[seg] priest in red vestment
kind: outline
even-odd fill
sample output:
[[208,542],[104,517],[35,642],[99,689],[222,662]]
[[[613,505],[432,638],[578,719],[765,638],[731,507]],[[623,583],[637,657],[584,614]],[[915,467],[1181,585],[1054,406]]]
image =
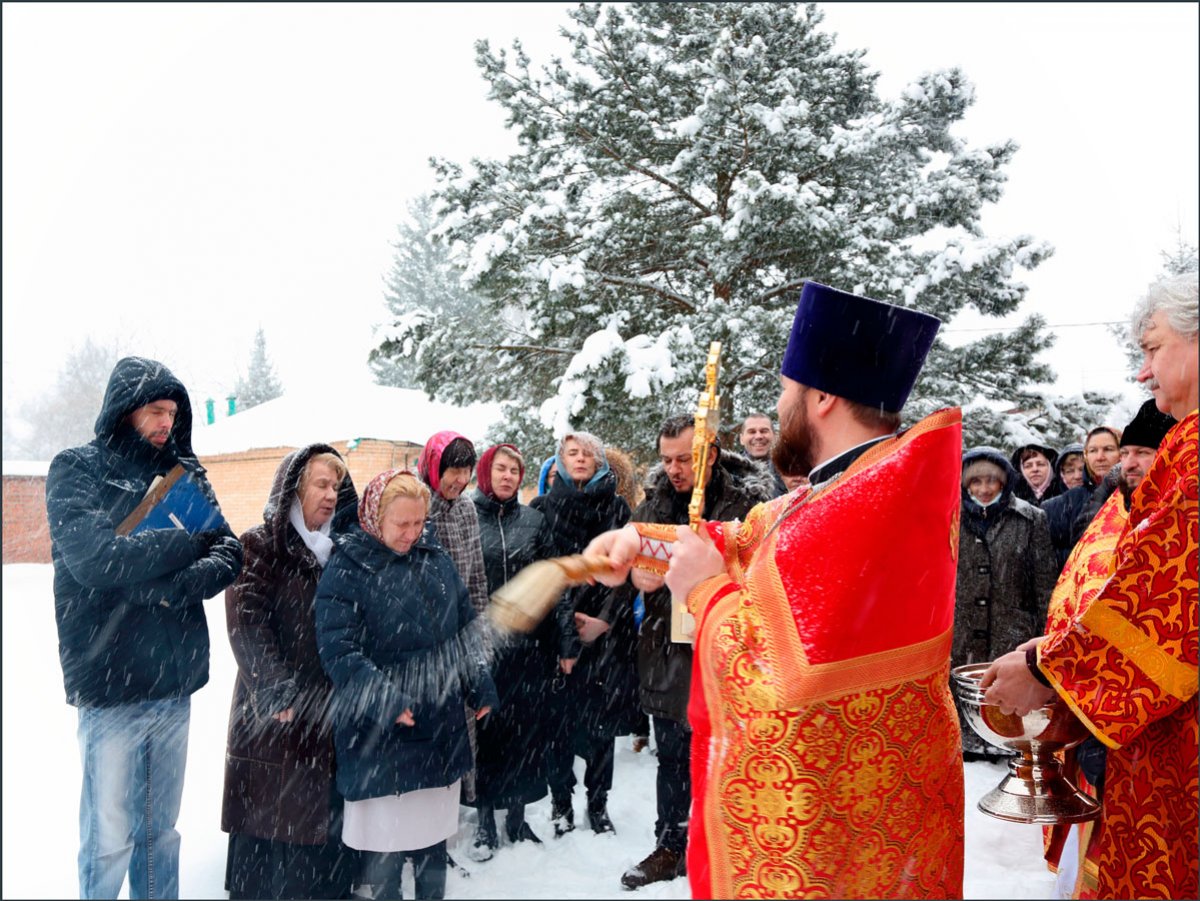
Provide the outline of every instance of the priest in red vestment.
[[744,522],[710,523],[698,536],[684,527],[637,524],[599,537],[588,550],[611,557],[615,582],[646,557],[656,557],[676,600],[684,598],[696,622],[691,700],[693,798],[686,865],[694,898],[782,897],[961,898],[963,861],[963,779],[958,721],[948,686],[960,504],[961,416],[957,409],[942,410],[901,431],[899,415],[941,323],[932,316],[807,282],[781,368],[780,435],[773,457],[783,475],[809,475],[810,485],[754,508]]
[[1103,804],[1095,854],[1098,898],[1196,898],[1200,886],[1198,786],[1200,782],[1200,724],[1197,719],[1198,659],[1197,598],[1197,408],[1200,404],[1200,310],[1196,272],[1154,284],[1134,314],[1134,330],[1146,358],[1137,378],[1151,389],[1160,410],[1181,420],[1165,435],[1157,455],[1130,498],[1129,520],[1115,546],[1112,573],[1096,596],[1063,628],[997,659],[982,679],[986,701],[1021,715],[1060,694],[1084,724],[1107,748]]
[[[1133,491],[1145,475],[1164,438],[1177,420],[1159,410],[1153,397],[1142,405],[1131,422],[1120,432],[1121,464],[1097,491],[1103,490],[1110,479],[1115,483],[1111,494],[1090,522],[1068,557],[1050,600],[1046,629],[1047,638],[1067,631],[1106,586],[1113,571],[1115,550],[1128,522],[1128,504]],[[1097,899],[1098,873],[1096,854],[1101,844],[1096,820],[1078,824],[1059,824],[1044,827],[1046,861],[1056,873],[1060,897]],[[1063,753],[1063,773],[1079,788],[1098,800],[1102,800],[1104,760],[1103,744],[1093,737],[1082,745]]]

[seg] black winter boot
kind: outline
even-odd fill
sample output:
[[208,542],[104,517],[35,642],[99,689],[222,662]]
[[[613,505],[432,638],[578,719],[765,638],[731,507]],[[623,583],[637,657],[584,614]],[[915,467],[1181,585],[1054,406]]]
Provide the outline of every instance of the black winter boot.
[[472,844],[468,850],[468,857],[477,862],[483,862],[491,859],[499,843],[496,826],[494,808],[490,806],[479,806],[478,811],[478,820]]
[[593,831],[597,834],[608,833],[615,833],[615,829],[606,809],[606,793],[598,793],[588,799],[588,812],[589,822]]
[[515,804],[508,809],[505,821],[505,830],[510,842],[515,843],[523,841],[531,841],[538,844],[542,843],[540,838],[532,831],[525,818],[525,808],[523,804]]
[[626,889],[635,889],[651,883],[673,879],[686,874],[686,859],[684,854],[660,846],[655,848],[645,859],[625,872],[621,879],[622,886]]
[[572,800],[570,794],[562,797],[553,797],[552,802],[551,818],[555,833],[555,837],[559,838],[575,829]]

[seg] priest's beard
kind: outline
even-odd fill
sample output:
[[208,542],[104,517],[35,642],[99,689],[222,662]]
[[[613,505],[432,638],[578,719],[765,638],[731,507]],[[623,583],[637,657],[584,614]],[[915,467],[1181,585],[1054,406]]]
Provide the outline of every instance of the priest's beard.
[[772,462],[783,476],[808,476],[816,462],[814,458],[815,439],[807,414],[804,402],[808,388],[800,394],[798,402],[780,418],[780,433],[771,453]]

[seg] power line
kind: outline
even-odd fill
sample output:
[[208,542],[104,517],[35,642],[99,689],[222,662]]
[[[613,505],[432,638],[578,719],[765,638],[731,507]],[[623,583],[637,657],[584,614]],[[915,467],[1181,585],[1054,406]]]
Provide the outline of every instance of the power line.
[[[1052,329],[1117,325],[1124,325],[1128,323],[1124,320],[1105,321],[1074,323],[1046,324],[1043,328]],[[1018,330],[1024,326],[1011,326],[1007,327],[952,328],[943,330],[943,333],[978,332],[998,332]]]

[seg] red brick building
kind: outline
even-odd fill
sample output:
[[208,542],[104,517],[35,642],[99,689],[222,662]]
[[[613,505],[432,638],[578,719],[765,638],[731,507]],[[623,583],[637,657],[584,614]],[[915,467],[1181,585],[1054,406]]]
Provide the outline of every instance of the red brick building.
[[45,485],[48,462],[3,460],[3,563],[50,563],[50,539],[45,506]]
[[[231,453],[207,455],[200,458],[226,517],[234,531],[239,534],[262,521],[262,515],[276,469],[285,455],[296,448],[290,445],[265,448],[257,448]],[[389,468],[410,468],[415,472],[422,445],[409,442],[369,438],[360,440],[352,449],[348,439],[327,441],[342,455],[348,465],[351,477],[360,495],[371,478]]]
[[262,513],[278,463],[292,450],[315,442],[329,443],[343,455],[359,493],[376,474],[389,468],[406,467],[416,471],[417,460],[425,441],[437,431],[452,428],[480,445],[489,426],[499,418],[498,405],[478,404],[464,409],[428,400],[421,391],[368,384],[357,386],[335,381],[316,389],[291,393],[210,425],[196,424],[192,442],[231,526],[237,534],[262,521]]

